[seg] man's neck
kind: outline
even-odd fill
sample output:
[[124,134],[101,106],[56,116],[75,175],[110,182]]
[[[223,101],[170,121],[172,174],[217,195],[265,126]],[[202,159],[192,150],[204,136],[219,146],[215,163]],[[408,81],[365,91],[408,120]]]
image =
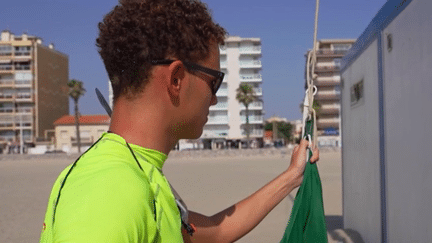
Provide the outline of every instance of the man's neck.
[[164,117],[159,117],[162,114],[152,111],[150,106],[145,110],[140,109],[139,111],[135,110],[136,108],[129,104],[120,104],[122,103],[116,105],[113,110],[109,130],[125,139],[127,143],[138,145],[142,147],[155,150],[168,155],[169,153],[178,141],[178,139],[172,136],[168,129],[169,125],[164,122]]

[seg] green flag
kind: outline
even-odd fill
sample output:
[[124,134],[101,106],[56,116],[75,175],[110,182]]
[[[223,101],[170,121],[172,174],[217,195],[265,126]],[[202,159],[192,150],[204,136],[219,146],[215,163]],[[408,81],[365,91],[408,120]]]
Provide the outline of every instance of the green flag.
[[[321,182],[316,163],[311,164],[309,159],[306,165],[304,174],[303,181],[297,193],[285,233],[280,243],[327,243],[327,233],[324,213]],[[313,121],[309,119],[306,123],[304,136],[311,135],[312,138]],[[312,152],[309,152],[309,158],[312,156]]]

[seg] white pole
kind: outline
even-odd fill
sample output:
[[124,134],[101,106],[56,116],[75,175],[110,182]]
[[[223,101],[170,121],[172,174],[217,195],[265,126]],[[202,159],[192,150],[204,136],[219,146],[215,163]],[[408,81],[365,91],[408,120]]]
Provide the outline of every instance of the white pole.
[[23,137],[23,130],[22,125],[23,127],[22,120],[22,113],[20,116],[20,154],[23,154],[23,144],[24,146]]

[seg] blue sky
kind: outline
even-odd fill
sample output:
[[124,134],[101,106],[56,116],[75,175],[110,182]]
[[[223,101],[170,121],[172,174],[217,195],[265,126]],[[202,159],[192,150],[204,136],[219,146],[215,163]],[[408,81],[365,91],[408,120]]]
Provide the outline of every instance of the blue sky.
[[[292,120],[301,118],[299,106],[303,98],[304,90],[304,73],[305,59],[304,54],[312,47],[315,6],[315,0],[292,1],[288,0],[251,0],[247,1],[207,0],[206,2],[211,10],[214,20],[226,29],[230,35],[245,37],[259,37],[262,41],[262,56],[263,94],[265,114],[264,119],[276,115]],[[53,42],[56,49],[69,56],[69,79],[75,78],[83,81],[87,92],[80,100],[80,113],[85,114],[105,114],[95,95],[94,89],[98,87],[107,99],[108,97],[108,77],[95,45],[95,40],[98,34],[97,23],[117,4],[117,0],[94,0],[90,1],[78,0],[71,1],[49,0],[15,0],[3,2],[0,7],[0,31],[8,29],[16,35],[20,35],[24,32],[41,37],[45,46]],[[357,39],[387,0],[320,0],[320,7],[318,33],[318,39],[331,39],[342,38]],[[70,99],[70,113],[73,114],[72,103]]]

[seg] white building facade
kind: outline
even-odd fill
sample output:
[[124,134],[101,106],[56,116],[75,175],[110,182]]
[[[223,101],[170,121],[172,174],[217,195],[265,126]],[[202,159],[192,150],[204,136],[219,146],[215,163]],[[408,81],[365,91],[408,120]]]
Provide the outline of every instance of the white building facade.
[[230,36],[225,39],[225,45],[220,47],[220,63],[221,69],[225,74],[224,80],[217,94],[218,102],[215,106],[211,106],[207,124],[205,125],[201,139],[205,148],[220,148],[231,147],[242,148],[241,144],[246,145],[246,109],[244,105],[238,102],[236,98],[236,91],[242,83],[251,85],[254,89],[257,100],[249,105],[249,122],[250,138],[255,146],[263,143],[263,127],[264,121],[263,117],[264,111],[263,106],[262,77],[261,72],[262,66],[260,58],[262,54],[261,49],[261,42],[260,38],[243,38],[236,36]]

